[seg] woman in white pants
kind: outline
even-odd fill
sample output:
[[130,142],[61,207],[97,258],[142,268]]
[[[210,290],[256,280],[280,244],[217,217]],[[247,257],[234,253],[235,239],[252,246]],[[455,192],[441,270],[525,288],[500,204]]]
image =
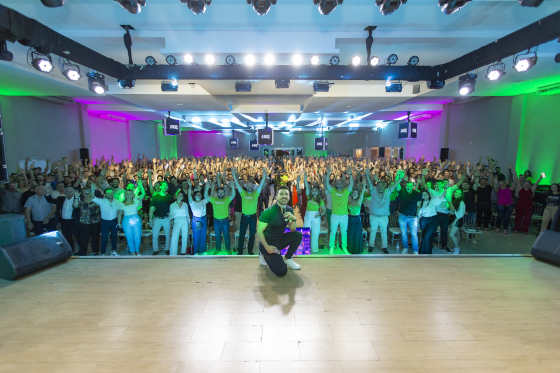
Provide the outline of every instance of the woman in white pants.
[[181,255],[185,255],[186,253],[189,225],[190,226],[188,205],[183,202],[185,196],[183,190],[177,190],[176,197],[177,201],[170,205],[170,218],[173,219],[173,226],[170,250],[170,256],[177,256],[179,236],[182,234],[182,240]]
[[[304,219],[304,227],[311,227],[311,249],[312,253],[317,253],[319,248],[318,242],[320,231],[320,226],[321,218],[325,212],[325,203],[320,197],[320,193],[318,188],[314,187],[310,189],[307,180],[307,173],[304,173],[304,178],[305,190],[307,198],[307,204],[306,213]],[[298,194],[300,194],[300,179],[298,175],[296,185]]]

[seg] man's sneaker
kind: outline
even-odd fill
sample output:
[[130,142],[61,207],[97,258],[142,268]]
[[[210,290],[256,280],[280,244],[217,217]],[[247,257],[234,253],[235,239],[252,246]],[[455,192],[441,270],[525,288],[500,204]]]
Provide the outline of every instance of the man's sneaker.
[[116,251],[112,251],[111,254],[111,256],[119,256],[119,255]]
[[401,254],[405,255],[408,254],[408,248],[407,250],[406,248],[402,250],[401,253]]
[[415,255],[419,255],[418,251],[413,251],[412,254]]
[[453,253],[453,255],[458,255],[460,252],[460,248],[454,248]]
[[388,254],[388,252],[387,248],[382,248],[382,250],[384,254]]
[[441,249],[447,252],[451,252],[450,253],[452,252],[450,248],[449,250],[449,247],[445,246],[447,247],[444,247]]
[[374,246],[370,246],[369,245],[368,250],[369,253],[373,252]]
[[285,262],[287,266],[294,270],[300,270],[301,268],[301,266],[293,261],[293,259],[285,259]]
[[98,256],[101,254],[99,252],[95,252],[94,251],[93,256]]
[[159,251],[154,251],[152,254],[152,256],[155,256],[159,254]]
[[259,253],[259,260],[261,265],[266,266],[268,265],[261,253]]
[[329,255],[333,255],[334,251],[333,247],[332,249],[331,247],[329,250]]

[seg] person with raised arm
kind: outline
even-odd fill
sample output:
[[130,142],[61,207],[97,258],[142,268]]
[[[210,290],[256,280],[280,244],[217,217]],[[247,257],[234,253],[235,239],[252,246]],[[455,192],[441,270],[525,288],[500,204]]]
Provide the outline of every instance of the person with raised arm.
[[138,210],[141,205],[146,192],[142,184],[140,182],[138,186],[140,190],[140,194],[136,197],[133,190],[130,189],[126,190],[124,195],[125,199],[121,206],[121,210],[118,215],[118,227],[123,229],[127,240],[129,253],[134,256],[140,256],[139,248],[141,243],[142,231],[142,220],[138,214]]
[[354,189],[349,197],[348,208],[349,212],[348,235],[348,252],[352,254],[361,254],[363,250],[363,246],[362,223],[360,213],[366,189],[365,185],[361,183],[356,183],[356,188]]
[[209,196],[210,184],[207,184],[205,189],[204,196],[212,205],[213,209],[214,224],[214,228],[216,243],[215,253],[219,252],[221,249],[221,238],[223,234],[227,254],[231,255],[229,229],[230,225],[229,212],[229,204],[235,197],[235,188],[232,180],[231,185],[231,192],[229,196],[225,196],[225,191],[223,187],[218,188],[216,197],[213,196],[214,192],[214,188],[212,186],[212,196]]
[[[304,173],[304,182],[307,201],[306,205],[303,225],[311,229],[311,253],[317,253],[319,249],[318,241],[319,239],[321,218],[325,213],[325,203],[321,196],[318,186],[314,186],[310,188],[307,177],[307,173]],[[299,195],[301,192],[299,187],[300,183],[300,179],[298,175],[296,187]]]
[[[532,199],[541,180],[545,177],[545,173],[541,173],[540,177],[534,184],[526,178],[521,189],[516,188],[515,192],[518,199],[515,209],[516,213],[514,221],[514,233],[523,232],[526,236],[528,234],[533,214],[533,203]],[[511,171],[511,164],[510,167],[510,173]]]
[[81,256],[86,256],[88,251],[88,244],[91,237],[91,247],[94,256],[99,256],[99,250],[100,225],[101,217],[101,211],[99,205],[92,201],[92,196],[94,191],[91,187],[82,189],[82,198],[74,198],[73,208],[80,208],[79,222],[80,220],[80,231],[79,254]]
[[406,181],[405,188],[401,188],[400,184],[397,184],[396,190],[398,191],[400,201],[398,215],[398,221],[401,232],[401,238],[403,246],[401,254],[408,254],[408,230],[410,233],[412,244],[412,252],[414,255],[418,254],[419,249],[418,240],[418,213],[419,209],[418,202],[422,201],[422,194],[415,190],[416,187],[419,183],[415,185],[413,181],[405,174],[403,178]]
[[181,236],[181,241],[182,245],[181,250],[181,255],[186,255],[186,250],[187,246],[189,225],[190,225],[188,204],[184,203],[185,193],[182,189],[178,189],[175,195],[177,200],[170,207],[170,217],[173,221],[173,229],[170,250],[170,256],[176,256],[178,251],[178,244],[179,236]]
[[496,228],[495,233],[499,233],[503,222],[503,233],[508,236],[509,230],[510,220],[511,214],[515,207],[513,200],[513,191],[515,190],[517,182],[517,178],[515,178],[513,183],[511,186],[507,186],[505,180],[499,180],[499,175],[494,175],[494,190],[496,193],[498,199],[497,206],[497,211]]
[[349,179],[349,183],[346,187],[344,181],[340,178],[336,180],[334,189],[329,183],[330,175],[333,169],[329,166],[323,182],[327,193],[331,194],[332,200],[332,210],[329,241],[329,254],[333,255],[335,244],[335,240],[338,227],[339,225],[341,228],[341,233],[342,249],[345,254],[348,254],[347,247],[348,213],[348,197],[353,189],[354,183],[350,165],[348,168]]
[[165,181],[160,184],[160,191],[152,196],[150,203],[149,218],[149,223],[152,227],[152,239],[153,251],[152,255],[154,256],[159,254],[159,231],[163,228],[165,236],[165,244],[164,251],[169,254],[170,242],[170,234],[171,222],[169,217],[170,205],[175,201],[172,195],[167,194],[168,185]]
[[[188,200],[193,215],[192,222],[193,239],[194,243],[193,250],[193,255],[207,255],[206,248],[206,236],[208,223],[206,213],[207,200],[203,198],[203,193],[199,190],[194,191],[194,198],[192,188],[188,188]],[[193,186],[193,182],[189,178],[188,182],[191,187]]]
[[457,189],[453,194],[451,200],[448,201],[449,209],[451,214],[455,215],[455,218],[451,224],[451,228],[449,234],[451,238],[454,245],[453,254],[457,256],[460,252],[460,249],[458,245],[458,234],[463,224],[463,218],[465,214],[466,208],[464,201],[464,194],[463,189]]
[[253,250],[255,239],[257,220],[257,207],[260,194],[266,182],[266,169],[262,168],[262,179],[255,191],[255,184],[251,181],[246,182],[243,188],[239,182],[236,168],[234,167],[232,171],[233,180],[241,197],[242,213],[239,232],[239,236],[237,245],[238,255],[242,255],[244,246],[245,234],[248,227],[249,229],[248,255],[254,255]]
[[[102,256],[105,255],[108,241],[109,233],[111,234],[111,256],[118,256],[117,252],[118,216],[118,211],[122,209],[122,202],[114,199],[114,192],[111,187],[104,190],[105,198],[100,198],[94,197],[93,202],[99,205],[101,212],[101,222],[100,226],[101,236],[101,248],[100,252]],[[97,188],[97,184],[91,183],[92,191]]]

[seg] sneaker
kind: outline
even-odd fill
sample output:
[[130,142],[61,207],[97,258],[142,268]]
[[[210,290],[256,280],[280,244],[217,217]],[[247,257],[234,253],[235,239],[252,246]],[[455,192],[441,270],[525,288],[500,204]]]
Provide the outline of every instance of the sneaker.
[[453,255],[458,255],[460,252],[460,248],[454,248],[453,253]]
[[420,254],[416,251],[413,251],[412,254],[414,255],[418,255]]
[[374,246],[370,246],[369,245],[368,252],[372,253],[370,252],[373,252]]
[[95,252],[94,251],[93,256],[98,256],[101,254],[99,252]]
[[331,247],[329,250],[329,255],[333,255],[334,251],[333,247],[332,249]]
[[495,231],[495,233],[499,233],[500,231],[500,230],[498,227]]
[[408,254],[408,248],[407,250],[406,248],[402,250],[401,253],[401,254],[406,255]]
[[508,235],[510,233],[506,230],[504,230],[503,233],[504,235]]
[[159,251],[154,251],[152,254],[152,256],[155,256],[159,254]]
[[266,266],[268,265],[261,253],[259,253],[259,260],[261,265]]
[[293,261],[293,259],[285,259],[285,262],[287,266],[294,270],[300,270],[301,268],[301,266]]
[[199,255],[208,255],[208,253],[206,252],[204,252]]
[[142,254],[140,252],[136,252],[136,256],[142,256]]
[[447,252],[453,252],[448,248],[450,247],[445,246],[447,247],[444,247],[441,249]]
[[384,254],[388,254],[388,252],[387,248],[382,248],[382,250]]
[[116,251],[112,251],[111,254],[111,256],[119,256],[119,255]]

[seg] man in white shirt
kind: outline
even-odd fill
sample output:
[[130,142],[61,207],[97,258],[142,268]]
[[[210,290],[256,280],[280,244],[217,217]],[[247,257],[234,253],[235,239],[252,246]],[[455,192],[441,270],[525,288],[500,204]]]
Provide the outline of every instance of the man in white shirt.
[[[112,251],[111,256],[118,256],[117,251],[117,236],[118,230],[117,226],[118,222],[117,218],[118,214],[118,210],[122,210],[123,206],[122,202],[114,199],[114,192],[112,188],[107,188],[104,192],[106,197],[102,199],[96,197],[92,199],[94,203],[99,205],[101,213],[101,225],[100,229],[101,233],[101,245],[100,249],[101,255],[105,255],[107,246],[109,233],[111,233],[111,241]],[[97,187],[93,182],[92,185],[92,190]]]
[[435,190],[429,188],[428,190],[432,199],[442,195],[444,200],[436,206],[437,215],[435,218],[440,228],[442,249],[443,251],[452,252],[447,245],[448,238],[449,216],[448,200],[451,200],[451,197],[456,190],[462,185],[465,179],[465,175],[462,175],[461,180],[455,185],[451,187],[445,188],[446,184],[446,180],[437,180],[435,184]]

